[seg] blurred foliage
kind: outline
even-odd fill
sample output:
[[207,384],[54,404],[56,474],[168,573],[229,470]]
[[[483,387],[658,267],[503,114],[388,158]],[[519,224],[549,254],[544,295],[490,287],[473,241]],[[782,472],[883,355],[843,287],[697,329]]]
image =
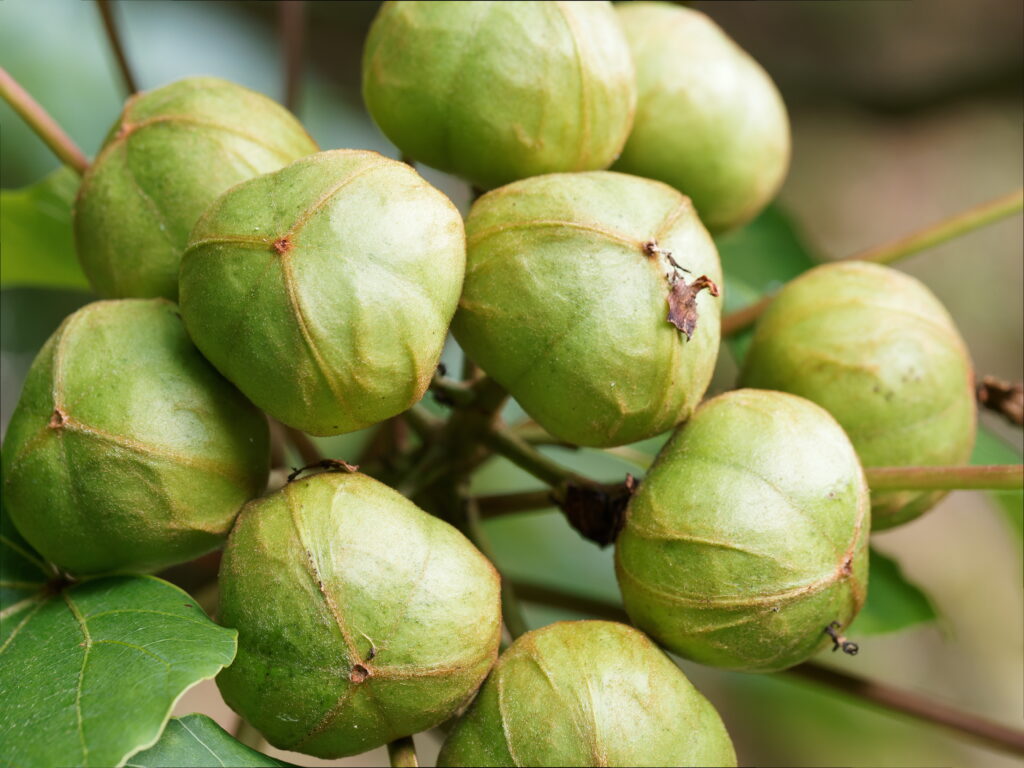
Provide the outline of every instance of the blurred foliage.
[[18,190],[0,190],[0,251],[3,255],[0,265],[0,287],[33,285],[42,287],[87,289],[88,284],[75,255],[71,226],[71,209],[79,184],[79,177],[70,168],[62,167],[34,185]]

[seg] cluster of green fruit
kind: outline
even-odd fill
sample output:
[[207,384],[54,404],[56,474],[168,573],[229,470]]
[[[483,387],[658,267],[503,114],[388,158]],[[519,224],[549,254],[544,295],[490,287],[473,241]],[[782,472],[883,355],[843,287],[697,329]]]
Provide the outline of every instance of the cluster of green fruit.
[[267,415],[317,436],[356,431],[402,413],[425,395],[448,333],[554,437],[583,446],[618,446],[678,428],[632,499],[616,548],[616,569],[630,619],[664,648],[704,664],[767,672],[800,663],[829,643],[825,627],[850,624],[865,599],[868,531],[910,520],[938,501],[934,494],[889,493],[870,499],[861,466],[954,463],[965,461],[974,438],[970,359],[948,315],[922,284],[884,267],[853,263],[820,266],[783,289],[758,327],[741,379],[744,388],[701,404],[719,352],[722,273],[711,235],[753,217],[778,190],[789,159],[786,109],[766,73],[701,13],[665,3],[541,2],[393,2],[384,5],[366,43],[363,78],[365,100],[375,121],[407,156],[486,187],[464,223],[452,203],[407,165],[363,150],[319,151],[294,117],[266,98],[218,79],[188,79],[130,99],[81,186],[73,220],[79,257],[96,291],[107,298],[73,313],[46,344],[31,369],[4,448],[5,499],[18,530],[48,559],[75,576],[156,570],[218,548],[230,531],[220,576],[222,622],[239,630],[239,657],[218,679],[226,700],[277,746],[326,757],[354,754],[460,716],[440,754],[443,765],[729,764],[736,758],[718,714],[660,649],[636,629],[606,622],[560,623],[523,635],[497,659],[501,630],[499,581],[491,564],[458,531],[368,475],[328,472],[295,481],[264,497],[269,465]]

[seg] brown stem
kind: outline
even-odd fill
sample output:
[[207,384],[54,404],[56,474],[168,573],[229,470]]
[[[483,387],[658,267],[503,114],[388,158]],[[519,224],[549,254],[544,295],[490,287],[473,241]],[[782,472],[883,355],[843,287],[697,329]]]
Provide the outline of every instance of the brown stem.
[[321,461],[323,457],[320,451],[310,437],[303,432],[294,428],[285,425],[284,430],[287,441],[295,448],[303,462],[307,465],[312,465]]
[[129,96],[138,91],[137,83],[130,68],[115,19],[111,0],[98,0],[97,4],[99,9],[109,44],[115,56],[125,90]]
[[805,663],[788,670],[788,674],[836,689],[866,702],[925,721],[948,728],[981,741],[993,748],[1024,755],[1024,732],[941,704],[929,697],[839,672],[814,663]]
[[60,160],[81,175],[85,172],[89,165],[88,159],[53,119],[10,75],[4,68],[0,67],[0,95],[43,141]]
[[504,457],[541,481],[553,487],[560,487],[566,482],[574,482],[581,485],[588,485],[593,483],[560,465],[539,452],[519,436],[506,429],[494,428],[482,436],[484,443],[496,453]]
[[558,501],[551,490],[505,494],[499,494],[477,497],[481,518],[487,519],[513,513],[538,510],[558,506]]
[[301,84],[303,65],[303,49],[305,26],[305,4],[303,0],[279,0],[279,23],[284,53],[284,105],[294,113],[298,108],[301,91]]
[[1024,465],[992,465],[980,466],[866,467],[864,471],[872,491],[887,490],[1019,490],[1024,488]]
[[412,736],[407,736],[388,743],[387,747],[391,768],[415,768],[419,765]]
[[[787,670],[781,674],[796,676],[837,689],[864,703],[878,706],[916,718],[923,721],[948,728],[958,733],[981,741],[993,748],[1024,755],[1024,732],[937,703],[927,696],[866,680],[827,668],[811,661]],[[629,623],[629,618],[622,608],[606,601],[579,597],[556,590],[514,581],[513,586],[520,599],[552,606],[613,621]]]
[[[1024,187],[1011,193],[970,208],[960,213],[926,227],[902,238],[846,257],[842,260],[868,261],[883,264],[888,264],[910,255],[951,240],[1021,211],[1024,207]],[[727,336],[743,330],[753,324],[770,304],[774,296],[769,295],[752,305],[724,316],[722,320],[722,335]]]
[[[510,581],[499,570],[499,576],[501,583],[501,597],[502,617],[506,628],[513,640],[528,631],[528,626],[523,615],[521,606],[517,595]],[[480,511],[474,499],[466,498],[466,532],[469,538],[497,569],[494,553],[486,534],[483,530]]]
[[976,386],[976,394],[978,402],[985,408],[1000,414],[1010,422],[1018,426],[1024,426],[1024,383],[1019,382],[1015,383],[1004,381],[992,376],[984,376]]

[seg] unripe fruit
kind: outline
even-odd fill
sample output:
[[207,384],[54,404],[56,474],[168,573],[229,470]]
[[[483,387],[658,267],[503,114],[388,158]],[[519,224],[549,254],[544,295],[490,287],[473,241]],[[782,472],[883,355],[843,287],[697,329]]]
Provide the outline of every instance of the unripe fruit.
[[735,766],[734,748],[716,710],[688,680],[680,669],[641,632],[622,624],[602,621],[558,622],[521,636],[504,652],[470,709],[453,727],[438,757],[438,766]]
[[451,717],[473,695],[496,659],[500,633],[499,579],[492,566],[459,532],[376,480],[360,474],[323,473],[285,486],[281,491],[246,505],[229,539],[220,574],[222,624],[239,630],[239,649],[234,663],[220,674],[217,682],[226,701],[277,747],[330,758],[363,752],[392,740],[431,728]]
[[84,176],[74,210],[74,230],[79,259],[94,290],[105,297],[162,297],[177,300],[179,262],[191,229],[206,207],[227,189],[240,182],[277,169],[318,149],[310,137],[289,111],[262,95],[216,77],[195,77],[130,97],[98,156]]
[[523,180],[487,194],[475,202],[467,222],[467,275],[452,332],[468,354],[515,397],[527,412],[549,432],[571,443],[594,446],[618,445],[654,436],[685,420],[701,398],[711,378],[718,350],[721,274],[717,250],[687,199],[662,183],[607,171],[576,174],[556,174]]
[[149,571],[191,559],[221,544],[241,506],[264,489],[268,473],[269,443],[266,419],[206,362],[188,339],[174,305],[163,299],[94,302],[70,315],[48,340],[33,363],[9,425],[3,452],[5,504],[18,530],[44,557],[74,574]]
[[461,217],[451,202],[407,165],[367,151],[337,150],[309,156],[280,171],[239,185],[220,198],[199,221],[181,265],[181,308],[187,328],[203,354],[263,410],[288,425],[318,435],[340,434],[369,426],[404,411],[423,396],[437,365],[462,286],[465,262],[464,230]]
[[[760,320],[741,375],[742,385],[787,391],[812,400],[828,410],[847,431],[864,467],[965,464],[972,452],[976,426],[976,408],[971,361],[965,345],[947,311],[921,282],[897,270],[864,262],[843,262],[819,266],[784,286]],[[872,494],[874,530],[891,527],[912,520],[934,506],[946,492],[892,491]]]
[[465,178],[487,189],[535,174],[605,168],[619,155],[630,129],[636,99],[634,72],[629,50],[609,2],[387,2],[379,12],[366,41],[363,63],[363,96],[370,114],[390,140],[412,159]]
[[628,39],[637,70],[638,101],[633,130],[614,169],[664,181],[691,197],[703,222],[713,233],[733,228],[752,218],[774,197],[785,176],[789,164],[790,140],[787,112],[777,88],[762,67],[701,12],[667,3],[635,2],[618,5],[619,18]]
[[626,524],[616,543],[616,570],[626,609],[634,623],[669,650],[701,663],[747,671],[776,671],[803,662],[830,641],[825,629],[834,623],[846,628],[862,606],[866,590],[870,504],[863,473],[848,438],[826,411],[806,400],[779,392],[739,390],[710,399],[667,443],[628,507]]

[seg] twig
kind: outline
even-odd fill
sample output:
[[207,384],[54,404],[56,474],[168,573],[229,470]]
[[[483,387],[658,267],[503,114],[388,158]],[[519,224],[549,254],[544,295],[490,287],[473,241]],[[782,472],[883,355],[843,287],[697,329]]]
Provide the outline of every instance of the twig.
[[307,465],[312,465],[320,462],[323,458],[321,453],[310,437],[303,432],[292,427],[285,425],[284,430],[287,441],[295,448],[303,462]]
[[[977,739],[993,748],[1024,755],[1024,732],[937,703],[926,696],[842,673],[808,661],[780,674],[796,676],[840,690],[864,704],[880,706],[929,723],[946,727],[962,735]],[[520,599],[561,608],[582,614],[626,623],[630,620],[622,608],[606,601],[580,597],[559,591],[514,581],[513,586]]]
[[864,471],[872,491],[885,490],[1019,490],[1024,488],[1024,465],[992,465],[983,466],[866,467]]
[[507,429],[494,428],[483,435],[483,442],[496,453],[504,457],[538,479],[554,487],[558,487],[567,482],[574,482],[580,485],[593,485],[592,481],[578,475],[545,456],[535,449],[524,440]]
[[264,751],[266,744],[263,735],[243,718],[239,717],[233,734],[237,740],[249,747],[257,751]]
[[1019,382],[1015,383],[1004,381],[992,376],[984,376],[976,386],[976,396],[979,403],[986,408],[1000,414],[1012,423],[1018,426],[1024,426],[1024,383]]
[[70,167],[80,175],[84,173],[89,165],[89,161],[73,141],[52,118],[9,74],[4,68],[0,67],[0,94],[20,117],[24,120],[62,162]]
[[1024,755],[1024,732],[991,721],[941,704],[926,696],[842,673],[817,664],[806,663],[786,671],[791,675],[839,690],[860,700],[934,724],[949,728],[961,734],[975,738],[993,748]]
[[849,260],[868,261],[883,264],[888,264],[905,257],[969,233],[1001,219],[1020,212],[1024,209],[1024,187],[1013,192],[973,207],[893,242],[874,247],[848,257]]
[[554,497],[551,490],[489,495],[477,497],[476,501],[479,506],[481,518],[486,519],[519,512],[540,510],[557,506],[558,502]]
[[[888,264],[905,257],[964,235],[989,224],[1020,212],[1024,209],[1024,187],[1011,193],[970,208],[960,213],[938,222],[902,238],[846,257],[841,260],[869,261],[882,264]],[[722,320],[722,336],[728,336],[743,330],[754,323],[771,303],[775,295],[770,295],[749,306],[724,316]]]
[[459,407],[465,407],[471,405],[475,397],[473,389],[465,384],[448,379],[439,372],[435,372],[430,387],[437,401],[444,405]]
[[415,768],[419,765],[412,736],[407,736],[388,743],[387,747],[391,768]]
[[[513,640],[528,631],[528,626],[523,616],[522,609],[515,590],[510,581],[499,571],[499,575],[501,582],[501,597],[502,615],[505,626]],[[495,564],[494,552],[486,535],[482,528],[480,511],[474,499],[468,497],[465,501],[466,521],[466,532],[468,536],[489,561]]]
[[114,53],[127,95],[132,95],[138,91],[137,83],[130,68],[114,16],[111,0],[98,0],[97,4],[99,9],[110,47]]
[[298,108],[301,91],[303,60],[303,50],[305,26],[305,4],[303,0],[279,0],[279,22],[284,54],[284,105],[294,113]]
[[415,404],[408,410],[401,415],[407,422],[413,431],[419,436],[421,440],[427,440],[438,430],[444,425],[443,420],[435,416],[431,413],[423,406],[419,404]]

